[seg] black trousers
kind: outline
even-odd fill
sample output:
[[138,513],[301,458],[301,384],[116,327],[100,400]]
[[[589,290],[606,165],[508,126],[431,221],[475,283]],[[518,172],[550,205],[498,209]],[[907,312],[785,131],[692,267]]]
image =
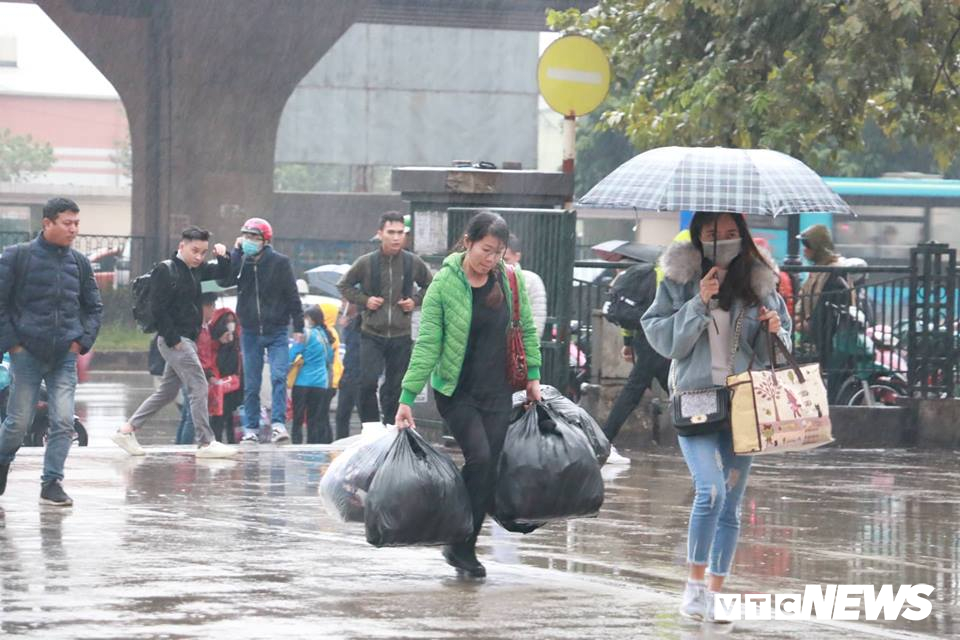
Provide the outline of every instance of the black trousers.
[[303,442],[303,426],[306,421],[306,442],[310,444],[329,444],[331,440],[331,433],[329,415],[330,404],[336,390],[314,387],[294,386],[292,390],[293,410],[293,421],[291,433],[292,444],[299,444]]
[[358,379],[354,376],[349,376],[345,372],[340,381],[340,385],[338,391],[338,404],[336,412],[336,439],[347,438],[350,434],[350,422],[354,407],[358,405],[359,399],[360,384]]
[[634,411],[654,379],[657,379],[663,388],[667,389],[669,373],[670,360],[657,353],[649,344],[645,337],[641,334],[633,340],[634,362],[633,367],[624,386],[616,399],[605,424],[603,430],[608,439],[612,443],[630,414]]
[[[361,338],[361,383],[359,403],[359,414],[362,422],[383,422],[392,425],[397,411],[401,389],[401,382],[408,366],[412,349],[412,342],[410,336],[386,338],[364,334]],[[377,388],[381,372],[385,372],[385,379],[379,390],[379,408],[377,404]]]
[[233,420],[233,415],[237,408],[242,405],[243,401],[242,385],[240,390],[225,395],[223,401],[223,414],[220,416],[210,416],[210,425],[218,441],[234,445],[236,441]]
[[497,465],[509,425],[511,409],[511,398],[509,394],[487,398],[474,399],[458,390],[452,398],[435,392],[436,405],[446,425],[461,448],[465,461],[461,471],[471,502],[474,519],[474,534],[469,544],[473,545],[482,526],[486,513],[491,510],[494,494]]

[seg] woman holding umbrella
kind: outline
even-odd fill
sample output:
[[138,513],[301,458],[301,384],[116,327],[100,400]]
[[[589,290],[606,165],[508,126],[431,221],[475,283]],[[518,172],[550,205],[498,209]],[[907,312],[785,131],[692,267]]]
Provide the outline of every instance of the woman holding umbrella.
[[[690,241],[674,242],[660,259],[664,275],[655,300],[642,319],[643,330],[653,349],[673,361],[670,389],[674,404],[694,403],[703,402],[712,407],[721,406],[727,374],[745,372],[754,358],[759,366],[768,363],[770,333],[789,343],[791,323],[784,301],[777,292],[778,276],[771,258],[756,247],[742,214],[698,212],[692,219]],[[680,613],[691,619],[714,621],[712,592],[720,591],[733,559],[739,532],[740,506],[747,482],[752,458],[734,454],[728,413],[706,409],[695,413],[710,415],[716,419],[678,426],[680,446],[696,487],[688,534],[688,558],[689,574]],[[709,567],[709,585],[704,581]]]

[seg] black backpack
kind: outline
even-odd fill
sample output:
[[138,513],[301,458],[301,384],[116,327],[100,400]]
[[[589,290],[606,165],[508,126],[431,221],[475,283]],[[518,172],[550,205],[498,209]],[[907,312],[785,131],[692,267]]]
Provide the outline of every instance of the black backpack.
[[624,329],[636,331],[641,329],[640,320],[647,309],[653,302],[656,295],[657,281],[657,275],[655,265],[650,263],[641,263],[629,268],[613,281],[602,308],[602,312],[607,320],[619,326]]
[[133,301],[133,316],[141,330],[145,333],[152,333],[157,331],[155,316],[151,304],[151,275],[158,265],[165,265],[174,281],[174,287],[176,275],[171,260],[165,260],[156,264],[151,271],[137,277],[132,283]]

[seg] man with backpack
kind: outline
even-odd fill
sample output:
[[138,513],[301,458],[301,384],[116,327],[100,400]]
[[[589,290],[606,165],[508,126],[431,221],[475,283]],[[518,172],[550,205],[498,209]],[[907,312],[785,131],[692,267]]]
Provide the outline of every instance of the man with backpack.
[[10,466],[34,417],[35,407],[41,384],[46,382],[50,424],[41,479],[40,504],[68,507],[74,503],[62,488],[65,461],[74,437],[74,405],[77,380],[77,357],[92,348],[100,328],[103,305],[89,259],[71,246],[79,231],[79,206],[67,198],[53,198],[43,207],[42,232],[33,241],[6,248],[0,260],[0,351],[10,353],[13,380],[7,415],[0,428],[0,496],[4,493]]
[[[398,408],[401,381],[408,365],[412,349],[411,330],[411,316],[414,309],[421,304],[424,294],[432,279],[430,270],[420,257],[403,249],[406,239],[403,215],[395,211],[388,211],[381,216],[378,234],[381,244],[380,248],[357,259],[337,285],[342,297],[362,309],[360,361],[361,374],[359,408],[361,422],[381,422],[381,413],[386,421],[392,421]],[[379,408],[377,401],[377,386],[381,372],[385,372],[385,380],[379,391]],[[414,283],[419,289],[414,292]]]
[[623,337],[622,358],[634,364],[625,384],[615,401],[603,429],[611,445],[611,453],[607,463],[628,465],[630,460],[619,454],[612,445],[626,419],[638,405],[654,379],[658,380],[663,388],[667,389],[670,361],[654,351],[649,344],[641,327],[640,320],[647,309],[653,302],[656,295],[658,276],[656,266],[650,263],[639,263],[622,272],[613,282],[606,302],[603,306],[603,312],[607,320],[619,326]]
[[141,276],[134,284],[135,303],[134,314],[143,329],[158,331],[157,346],[166,364],[159,387],[139,407],[130,418],[112,437],[113,442],[132,456],[143,456],[145,452],[138,442],[135,433],[149,418],[174,400],[182,388],[186,389],[198,445],[196,458],[228,458],[236,455],[236,449],[217,441],[209,423],[207,377],[200,360],[197,342],[203,320],[201,281],[223,279],[229,275],[230,264],[225,245],[213,245],[217,261],[215,265],[205,261],[209,246],[209,231],[192,226],[182,232],[178,250],[173,258],[158,263],[147,277]]
[[292,337],[295,342],[303,342],[304,321],[302,305],[290,259],[272,247],[273,231],[269,222],[261,218],[250,218],[244,223],[231,256],[232,270],[232,282],[223,282],[224,287],[235,283],[238,288],[237,315],[242,330],[240,334],[244,376],[244,444],[258,444],[261,403],[260,397],[265,351],[269,365],[271,388],[271,440],[277,444],[290,442],[290,437],[286,428],[287,390],[286,379],[290,364],[288,331],[292,323]]

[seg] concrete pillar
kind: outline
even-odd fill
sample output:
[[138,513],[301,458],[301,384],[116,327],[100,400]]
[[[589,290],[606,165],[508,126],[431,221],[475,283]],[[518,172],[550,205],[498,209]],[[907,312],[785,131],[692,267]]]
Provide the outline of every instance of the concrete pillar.
[[274,149],[280,115],[294,87],[365,9],[369,0],[285,0],[281,3],[258,0],[131,0],[119,3],[106,0],[36,0],[41,7],[111,81],[122,98],[130,124],[133,155],[133,233],[159,239],[156,245],[147,244],[147,264],[172,250],[171,241],[187,223],[209,228],[219,240],[232,243],[245,216],[268,216],[272,208]]

